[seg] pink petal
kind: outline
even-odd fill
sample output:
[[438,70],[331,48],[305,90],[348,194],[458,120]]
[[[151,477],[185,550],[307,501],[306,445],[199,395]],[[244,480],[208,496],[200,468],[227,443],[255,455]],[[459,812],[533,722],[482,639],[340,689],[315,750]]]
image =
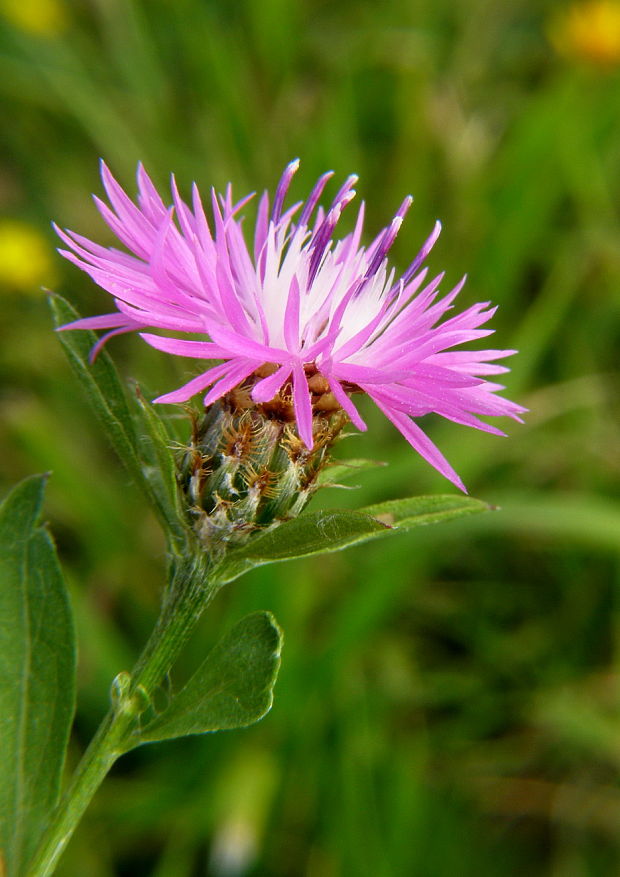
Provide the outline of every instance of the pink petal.
[[271,401],[280,390],[284,383],[290,376],[292,369],[290,364],[284,364],[277,371],[258,382],[254,387],[251,394],[253,401],[258,404]]
[[287,361],[291,355],[286,351],[279,348],[270,347],[250,338],[245,337],[223,326],[209,322],[207,329],[213,340],[222,347],[227,349],[231,355],[244,356],[250,355],[267,362]]
[[140,328],[143,324],[133,320],[122,314],[115,313],[80,319],[58,327],[58,331],[72,330],[75,329],[92,330],[114,328],[125,326],[135,329]]
[[299,353],[300,312],[300,291],[299,282],[295,274],[291,280],[284,318],[284,338],[288,350],[294,353]]
[[260,364],[259,362],[246,360],[234,365],[235,361],[227,374],[220,379],[204,398],[204,404],[206,408],[211,404],[216,401],[232,389],[243,382]]
[[133,331],[136,327],[128,326],[114,329],[104,334],[93,346],[89,353],[89,363],[92,365],[107,342],[113,337]]
[[465,486],[457,474],[440,451],[416,423],[406,415],[394,409],[389,405],[379,400],[373,392],[372,397],[377,405],[420,455],[444,476],[465,493],[467,493]]
[[306,376],[302,364],[296,364],[293,368],[293,398],[294,408],[298,431],[301,438],[308,450],[312,450],[313,446],[312,411],[311,397]]
[[213,383],[230,369],[230,363],[228,362],[212,368],[194,378],[176,390],[160,396],[153,400],[156,403],[177,403],[184,402]]
[[147,333],[140,333],[140,337],[153,347],[162,351],[176,355],[204,359],[218,359],[230,356],[228,351],[211,342],[207,342],[184,340],[164,337]]
[[339,404],[347,414],[354,425],[361,431],[367,431],[367,426],[360,416],[356,408],[340,384],[336,379],[329,379],[329,386]]

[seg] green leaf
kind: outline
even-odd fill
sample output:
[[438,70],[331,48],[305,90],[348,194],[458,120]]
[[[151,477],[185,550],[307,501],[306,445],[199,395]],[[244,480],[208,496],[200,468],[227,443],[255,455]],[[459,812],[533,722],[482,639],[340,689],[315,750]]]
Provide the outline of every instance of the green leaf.
[[460,495],[423,496],[386,502],[366,507],[359,511],[341,510],[326,510],[304,514],[251,539],[241,548],[231,551],[226,557],[218,574],[223,583],[231,581],[255,566],[317,554],[337,551],[355,544],[422,526],[489,510],[489,506],[481,501]]
[[353,459],[349,460],[335,460],[324,467],[320,472],[317,479],[318,483],[323,487],[339,487],[343,481],[347,481],[356,477],[360,473],[367,470],[386,466],[386,462],[364,459]]
[[223,637],[182,690],[174,697],[166,710],[135,734],[139,737],[135,745],[188,735],[240,728],[257,722],[270,710],[273,700],[273,690],[279,669],[282,644],[282,633],[272,615],[267,612],[257,612],[243,618]]
[[175,540],[179,547],[185,543],[186,529],[178,491],[175,460],[172,449],[173,441],[162,418],[158,415],[151,404],[145,400],[139,388],[135,387],[140,423],[142,430],[140,437],[140,452],[142,459],[142,471],[171,538]]
[[66,589],[51,537],[38,522],[46,480],[45,476],[33,476],[18,485],[0,507],[0,848],[4,856],[8,876],[15,877],[21,873],[47,817],[57,801],[64,758],[74,711],[76,650],[72,616]]
[[[174,464],[166,431],[161,420],[149,404],[141,399],[134,406],[130,406],[125,388],[111,359],[104,349],[92,364],[89,360],[90,351],[98,339],[94,332],[85,330],[74,330],[57,333],[72,367],[87,395],[113,447],[135,481],[142,489],[158,515],[173,544],[178,548],[183,544],[185,531],[174,478]],[[79,314],[61,296],[55,295],[50,298],[56,328],[80,318]],[[139,418],[142,434],[137,433],[133,412]]]
[[461,495],[433,495],[429,496],[420,496],[388,501],[365,507],[362,511],[392,528],[392,532],[399,532],[412,529],[416,527],[448,521],[460,517],[493,510],[492,506],[480,500]]
[[[89,363],[89,355],[98,338],[94,332],[85,330],[58,331],[60,342],[78,379],[103,426],[111,444],[138,484],[142,484],[143,477],[139,461],[137,439],[125,388],[111,359],[104,349],[93,363]],[[50,302],[56,328],[79,319],[79,315],[68,302],[58,295],[52,295]]]

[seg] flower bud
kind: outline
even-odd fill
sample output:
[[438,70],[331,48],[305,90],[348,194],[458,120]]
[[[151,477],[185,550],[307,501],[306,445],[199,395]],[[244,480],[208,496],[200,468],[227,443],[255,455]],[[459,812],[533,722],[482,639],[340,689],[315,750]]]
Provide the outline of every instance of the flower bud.
[[206,409],[201,416],[194,414],[191,441],[180,463],[180,481],[190,512],[195,518],[195,528],[204,546],[213,551],[219,545],[239,544],[255,532],[296,516],[302,511],[319,485],[317,477],[329,460],[330,448],[349,418],[325,389],[319,375],[310,376],[309,383],[312,399],[314,447],[310,451],[299,437],[296,426],[291,385],[286,385],[269,403],[257,404],[251,400],[251,389],[264,374],[254,375]]

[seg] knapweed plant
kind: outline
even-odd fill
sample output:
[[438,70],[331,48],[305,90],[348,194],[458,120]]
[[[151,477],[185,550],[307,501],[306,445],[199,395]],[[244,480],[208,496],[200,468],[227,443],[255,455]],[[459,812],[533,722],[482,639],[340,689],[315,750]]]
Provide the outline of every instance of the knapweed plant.
[[[354,511],[303,511],[319,488],[342,481],[372,463],[363,460],[333,461],[330,453],[349,425],[366,430],[358,405],[368,395],[418,453],[463,492],[462,481],[417,421],[431,412],[460,424],[502,434],[479,417],[504,415],[518,420],[524,409],[497,394],[502,387],[487,378],[507,370],[496,362],[514,351],[462,349],[462,345],[488,336],[493,309],[485,302],[448,317],[463,282],[444,295],[439,290],[442,274],[429,280],[423,264],[440,231],[439,222],[402,277],[388,266],[387,255],[413,199],[406,197],[390,224],[363,247],[363,203],[350,234],[335,238],[340,215],[353,198],[356,177],[348,177],[327,208],[318,206],[331,174],[321,176],[305,202],[284,206],[297,161],[285,169],[271,203],[266,193],[259,201],[252,245],[248,245],[241,223],[249,197],[235,203],[230,185],[222,197],[212,192],[208,212],[195,186],[190,205],[181,199],[173,178],[171,204],[166,204],[141,166],[138,170],[138,198],[134,204],[103,164],[101,174],[110,205],[96,199],[97,206],[124,249],[106,248],[71,231],[57,231],[66,246],[63,253],[113,297],[113,312],[82,320],[61,297],[51,298],[59,338],[109,440],[159,518],[168,542],[168,574],[159,619],[133,670],[122,670],[112,683],[110,710],[61,797],[60,782],[74,708],[75,643],[71,610],[52,542],[40,519],[45,477],[28,478],[6,499],[0,513],[1,618],[3,679],[0,706],[0,788],[2,865],[8,877],[50,875],[89,802],[116,758],[144,743],[247,726],[270,710],[283,636],[267,611],[243,618],[219,641],[183,688],[154,699],[201,614],[220,587],[256,566],[331,551],[422,525],[485,510],[486,504],[461,494],[393,500]],[[206,362],[201,371],[181,388],[169,389],[151,403],[138,391],[127,392],[103,346],[113,335],[134,331],[163,353]],[[188,424],[181,444],[167,416],[173,404]],[[93,330],[107,330],[98,341]]]

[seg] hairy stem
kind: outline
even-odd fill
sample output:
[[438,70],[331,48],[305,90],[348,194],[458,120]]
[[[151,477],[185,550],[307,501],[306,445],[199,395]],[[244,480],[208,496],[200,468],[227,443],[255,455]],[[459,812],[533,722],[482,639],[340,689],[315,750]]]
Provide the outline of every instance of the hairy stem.
[[131,674],[119,674],[113,688],[113,706],[102,722],[76,770],[68,789],[53,813],[26,873],[27,877],[47,877],[52,874],[61,855],[92,798],[117,758],[136,744],[134,735],[140,716],[148,707],[153,693],[165,678],[200,617],[205,607],[218,589],[218,584],[210,574],[209,563],[204,554],[194,551],[186,557],[174,556],[171,563],[170,583],[158,621]]

